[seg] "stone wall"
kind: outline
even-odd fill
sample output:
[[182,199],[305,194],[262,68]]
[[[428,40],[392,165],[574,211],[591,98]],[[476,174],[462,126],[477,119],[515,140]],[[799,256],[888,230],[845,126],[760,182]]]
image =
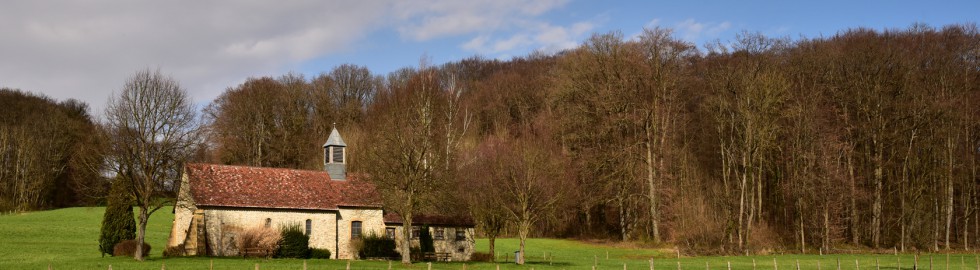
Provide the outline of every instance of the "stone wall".
[[335,257],[341,259],[353,259],[358,258],[354,251],[359,249],[358,247],[360,243],[351,237],[351,223],[359,220],[362,224],[362,235],[366,236],[371,234],[384,235],[384,226],[382,209],[376,209],[340,208],[339,213],[341,218],[338,220],[339,228],[337,241],[340,248],[340,253]]
[[305,230],[306,219],[311,221],[310,247],[330,250],[332,254],[338,254],[336,242],[337,228],[337,213],[333,211],[302,211],[283,209],[235,208],[210,208],[204,207],[204,216],[206,232],[210,255],[219,256],[239,256],[239,248],[236,240],[242,231],[249,228],[266,226],[268,219],[268,227],[277,229],[283,226],[292,225],[298,225]]
[[[433,238],[433,245],[436,253],[449,253],[451,261],[469,261],[475,248],[475,233],[474,228],[437,226],[434,225],[429,227],[429,231]],[[401,251],[403,227],[401,224],[395,224],[393,225],[388,225],[387,228],[395,228],[396,250]],[[411,241],[411,247],[418,247],[420,243],[418,238],[414,238]],[[439,228],[443,228],[443,235],[442,239],[437,239],[436,233]],[[466,235],[461,239],[456,239],[456,231],[462,231]]]
[[178,192],[177,200],[174,211],[174,220],[172,226],[172,230],[169,237],[167,247],[173,247],[185,243],[190,227],[194,212],[196,209],[193,199],[190,193],[190,187],[186,173],[184,173],[182,177]]

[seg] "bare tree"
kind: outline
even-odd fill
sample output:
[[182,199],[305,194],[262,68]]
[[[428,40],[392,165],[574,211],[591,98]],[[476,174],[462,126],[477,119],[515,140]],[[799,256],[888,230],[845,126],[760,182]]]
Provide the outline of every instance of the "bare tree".
[[440,117],[445,109],[445,95],[434,70],[423,65],[418,72],[410,76],[407,82],[390,85],[388,90],[380,94],[370,113],[375,113],[369,127],[372,131],[371,144],[367,145],[366,164],[365,169],[382,192],[386,208],[401,215],[404,221],[403,237],[400,248],[403,263],[411,263],[410,246],[410,235],[414,214],[432,207],[441,190],[448,186],[450,171],[455,167],[443,165],[455,151],[447,152],[445,146],[447,134],[444,129],[446,118]]
[[[137,237],[138,247],[145,242],[146,228],[150,215],[173,200],[173,194],[182,163],[189,153],[198,136],[194,109],[186,92],[173,78],[163,75],[158,71],[143,70],[136,73],[126,81],[124,88],[118,95],[110,98],[105,113],[105,126],[108,132],[109,140],[108,166],[120,181],[130,181],[132,195],[139,209]],[[139,247],[134,257],[138,260],[143,260],[145,255]]]

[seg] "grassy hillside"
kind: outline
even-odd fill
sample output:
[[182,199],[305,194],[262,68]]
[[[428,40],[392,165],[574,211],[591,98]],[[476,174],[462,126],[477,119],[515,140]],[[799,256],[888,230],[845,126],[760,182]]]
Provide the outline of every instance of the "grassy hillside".
[[[278,259],[208,258],[204,257],[164,258],[161,253],[168,236],[173,216],[168,209],[162,209],[152,216],[148,229],[147,242],[153,246],[150,256],[146,262],[136,262],[130,258],[100,257],[97,240],[104,207],[73,208],[0,216],[0,269],[45,269],[49,264],[55,269],[107,269],[110,264],[115,269],[160,269],[165,264],[167,269],[207,269],[213,260],[213,269],[253,269],[257,263],[261,269],[302,269],[303,260]],[[598,269],[623,269],[624,263],[628,269],[649,269],[649,258],[654,257],[656,269],[674,270],[680,267],[686,270],[715,269],[726,270],[729,261],[734,269],[745,270],[756,269],[765,270],[774,269],[773,260],[777,261],[778,269],[796,269],[797,260],[801,269],[817,269],[818,260],[822,269],[836,269],[837,260],[841,260],[841,269],[856,269],[855,259],[862,269],[875,269],[875,259],[879,260],[881,269],[897,269],[900,262],[903,269],[912,269],[913,255],[789,255],[733,257],[701,257],[676,259],[673,253],[665,250],[644,249],[594,244],[568,240],[546,239],[530,239],[527,246],[528,265],[513,266],[513,252],[519,248],[516,239],[499,239],[496,244],[500,269],[589,269],[596,263]],[[978,269],[976,254],[952,254],[948,260],[950,270]],[[322,260],[308,260],[308,269],[345,269],[348,261]],[[388,269],[388,261],[353,261],[350,269]],[[947,270],[947,255],[932,255],[934,269]],[[432,269],[464,269],[463,263],[433,263]],[[496,263],[466,263],[466,269],[496,269]],[[426,264],[420,262],[407,267],[396,262],[391,265],[396,269],[426,269]],[[477,241],[477,250],[488,252],[488,243],[484,238]],[[919,257],[921,269],[928,269],[929,256]]]

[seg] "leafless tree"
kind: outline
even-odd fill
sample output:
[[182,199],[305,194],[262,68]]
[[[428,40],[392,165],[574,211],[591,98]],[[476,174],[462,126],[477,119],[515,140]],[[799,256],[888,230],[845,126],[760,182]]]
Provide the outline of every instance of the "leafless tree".
[[[192,145],[197,141],[198,131],[195,119],[195,111],[185,90],[172,78],[148,69],[137,72],[127,80],[121,92],[110,98],[105,113],[105,126],[108,131],[109,141],[108,166],[118,179],[132,183],[132,195],[139,209],[137,237],[138,247],[145,242],[146,228],[150,216],[162,207],[171,203],[182,163],[189,154]],[[142,254],[142,249],[137,249],[135,256],[136,260],[143,260],[146,254]]]

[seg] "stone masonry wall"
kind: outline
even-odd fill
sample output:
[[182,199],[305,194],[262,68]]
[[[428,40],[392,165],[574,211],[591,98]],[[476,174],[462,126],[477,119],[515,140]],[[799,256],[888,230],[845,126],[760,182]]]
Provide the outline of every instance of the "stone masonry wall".
[[297,224],[305,230],[306,219],[311,220],[310,246],[314,248],[329,249],[334,259],[337,252],[336,240],[337,224],[336,213],[332,211],[299,211],[293,210],[241,208],[227,209],[222,208],[214,209],[205,208],[205,214],[206,232],[211,253],[210,255],[221,256],[239,256],[236,239],[242,231],[250,227],[265,226],[266,220],[270,219],[270,227],[278,229],[282,226],[293,224]]

